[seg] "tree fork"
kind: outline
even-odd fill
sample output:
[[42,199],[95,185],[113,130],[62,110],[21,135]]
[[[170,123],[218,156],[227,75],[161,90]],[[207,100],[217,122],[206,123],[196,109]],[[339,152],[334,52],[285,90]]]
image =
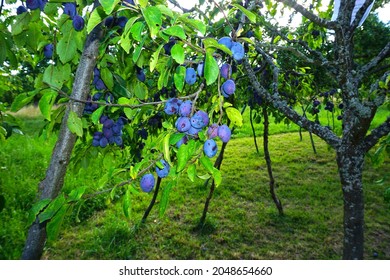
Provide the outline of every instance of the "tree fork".
[[[84,104],[76,102],[70,101],[68,105],[62,121],[58,139],[54,148],[49,166],[47,169],[45,179],[40,182],[39,187],[39,200],[48,198],[53,199],[58,196],[63,186],[65,175],[76,140],[77,136],[70,131],[67,124],[70,112],[75,112],[80,118],[84,109]],[[87,37],[79,65],[77,69],[72,91],[71,98],[85,100],[90,92],[90,83],[97,58],[99,54],[99,49],[100,41],[103,36],[100,23]],[[25,245],[21,258],[24,259],[40,259],[46,242],[46,223],[40,223],[37,217],[29,229]],[[99,4],[95,0],[95,9]]]

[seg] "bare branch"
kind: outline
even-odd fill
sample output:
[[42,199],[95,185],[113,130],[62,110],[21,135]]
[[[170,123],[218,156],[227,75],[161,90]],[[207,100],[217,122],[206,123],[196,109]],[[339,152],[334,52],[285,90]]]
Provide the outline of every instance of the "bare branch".
[[313,22],[319,25],[328,29],[333,29],[333,30],[337,28],[337,23],[319,17],[311,12],[295,1],[291,0],[276,0],[279,2],[283,3],[288,6],[292,8]]

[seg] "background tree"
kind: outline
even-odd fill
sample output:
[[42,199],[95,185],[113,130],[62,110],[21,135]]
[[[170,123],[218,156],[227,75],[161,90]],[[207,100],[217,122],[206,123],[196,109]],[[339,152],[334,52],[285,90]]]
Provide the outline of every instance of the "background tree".
[[[390,43],[386,44],[378,54],[359,62],[355,57],[353,39],[361,18],[372,1],[367,0],[351,22],[351,15],[356,1],[341,1],[339,14],[336,21],[329,21],[331,10],[322,11],[320,2],[299,4],[294,1],[255,1],[223,3],[199,1],[206,6],[205,12],[196,6],[185,14],[174,12],[166,6],[166,1],[94,1],[61,4],[36,0],[29,2],[18,14],[7,19],[12,31],[2,28],[8,42],[6,55],[9,59],[17,48],[30,52],[35,62],[47,58],[51,60],[44,72],[35,76],[34,89],[15,98],[12,107],[15,111],[38,97],[40,110],[48,122],[45,130],[48,134],[61,124],[58,141],[44,179],[40,185],[39,201],[33,206],[30,219],[31,223],[23,258],[40,258],[46,239],[54,239],[65,215],[85,194],[86,188],[78,188],[67,194],[61,193],[64,177],[70,161],[75,169],[88,164],[88,159],[110,161],[100,183],[107,188],[99,192],[122,196],[124,212],[127,216],[132,192],[139,187],[137,181],[141,178],[141,189],[149,193],[154,187],[153,175],[156,168],[164,169],[163,158],[170,168],[168,179],[158,180],[164,202],[181,173],[186,172],[192,181],[197,175],[205,179],[212,178],[217,186],[222,182],[221,172],[210,162],[218,147],[207,129],[214,123],[224,128],[217,134],[224,144],[230,139],[230,130],[242,123],[238,90],[234,95],[235,88],[245,90],[250,83],[254,93],[272,109],[275,116],[282,116],[326,141],[336,152],[341,184],[344,196],[344,259],[363,258],[363,240],[364,210],[362,176],[364,155],[390,132],[390,117],[380,126],[370,131],[370,124],[377,109],[385,103],[388,93],[388,68],[384,63],[390,52]],[[308,114],[301,113],[301,105],[308,109],[317,98],[332,113],[334,109],[333,97],[338,99],[342,105],[342,134],[330,129],[327,124],[320,124]],[[287,8],[278,3],[291,7],[306,19],[309,33],[291,28],[279,28],[270,22],[279,10],[288,14]],[[337,82],[321,96],[314,83],[321,72]],[[187,116],[178,115],[178,104],[189,100],[193,103]],[[224,62],[232,65],[232,73],[224,77],[219,70]],[[334,36],[334,45],[323,48],[324,39]],[[187,125],[181,117],[191,117],[191,132],[183,129]],[[292,54],[296,59],[287,60],[286,53]],[[320,35],[313,34],[314,28],[320,28]],[[265,65],[263,71],[255,71],[259,65]],[[228,79],[231,87],[224,88]],[[167,203],[162,203],[161,213]],[[53,110],[54,103],[60,106]]]

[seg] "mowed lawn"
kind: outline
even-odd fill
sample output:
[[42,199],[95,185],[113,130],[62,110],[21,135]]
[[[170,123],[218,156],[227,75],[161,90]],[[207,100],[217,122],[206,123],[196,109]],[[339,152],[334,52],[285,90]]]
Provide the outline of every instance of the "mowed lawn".
[[[318,154],[313,154],[308,133],[304,132],[302,142],[297,132],[275,134],[270,137],[270,149],[277,186],[277,194],[284,206],[285,216],[279,215],[269,193],[268,177],[262,150],[263,140],[258,136],[260,155],[256,151],[251,134],[239,132],[240,137],[235,137],[229,142],[221,169],[223,178],[222,184],[217,188],[211,201],[205,226],[200,230],[196,227],[201,216],[209,188],[201,179],[192,184],[184,175],[170,193],[169,205],[164,216],[159,215],[160,195],[144,226],[136,228],[153,195],[139,192],[132,195],[132,209],[130,218],[126,218],[122,209],[121,198],[108,205],[105,195],[86,201],[78,216],[80,220],[76,220],[76,213],[71,213],[67,218],[56,241],[48,243],[43,256],[46,259],[340,259],[342,254],[343,221],[343,200],[333,151],[321,139],[314,138]],[[37,131],[42,124],[39,119],[27,119],[26,136],[15,136],[0,145],[0,192],[6,197],[6,206],[0,214],[0,259],[19,259],[27,231],[26,223],[29,209],[34,201],[39,181],[43,179],[55,139],[44,140],[37,137]],[[389,161],[379,168],[373,168],[367,159],[364,175],[366,226],[365,258],[390,259],[390,205],[384,201],[384,192],[390,185],[388,175]],[[66,175],[65,190],[80,186],[95,187],[95,179],[102,175],[100,169],[90,166],[86,172]],[[166,184],[163,179],[162,188]]]

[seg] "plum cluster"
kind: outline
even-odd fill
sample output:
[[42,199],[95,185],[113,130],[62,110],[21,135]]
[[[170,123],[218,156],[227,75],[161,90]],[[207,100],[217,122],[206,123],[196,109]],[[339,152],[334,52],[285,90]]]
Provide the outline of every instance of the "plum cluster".
[[218,136],[225,144],[231,139],[231,129],[226,125],[219,126],[218,124],[214,123],[208,126],[210,121],[207,113],[201,110],[199,110],[193,113],[193,106],[192,101],[189,100],[183,101],[177,98],[171,98],[166,103],[164,109],[165,113],[169,115],[177,115],[178,117],[175,123],[175,126],[178,132],[186,134],[175,144],[178,148],[182,145],[187,143],[190,138],[197,139],[200,131],[207,127],[207,134],[208,138],[203,145],[203,150],[205,155],[210,158],[215,156],[218,150],[217,144],[214,139]]
[[104,148],[110,144],[115,144],[122,147],[123,142],[122,135],[122,131],[127,119],[120,117],[116,122],[107,116],[103,115],[100,119],[100,123],[104,125],[101,132],[99,131],[94,133],[93,138],[92,145],[96,147],[100,147]]

